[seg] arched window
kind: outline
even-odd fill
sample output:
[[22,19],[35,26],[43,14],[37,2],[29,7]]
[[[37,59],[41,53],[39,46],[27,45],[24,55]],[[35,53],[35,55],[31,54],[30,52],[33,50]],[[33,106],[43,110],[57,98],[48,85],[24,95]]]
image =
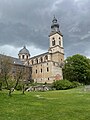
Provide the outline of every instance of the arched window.
[[22,59],[24,59],[24,55],[22,55]]
[[45,61],[48,60],[48,55],[45,56]]
[[56,45],[55,44],[55,40],[52,41],[52,46]]
[[59,45],[61,46],[61,41],[59,41]]
[[52,41],[52,46],[56,45],[55,44],[55,38],[53,36]]
[[40,61],[43,62],[43,58],[41,56]]
[[36,63],[38,63],[38,58],[36,58]]

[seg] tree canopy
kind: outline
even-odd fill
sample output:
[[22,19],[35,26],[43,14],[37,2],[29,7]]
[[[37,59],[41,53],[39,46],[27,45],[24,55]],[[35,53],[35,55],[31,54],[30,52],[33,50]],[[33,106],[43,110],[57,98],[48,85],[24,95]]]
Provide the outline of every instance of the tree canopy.
[[64,79],[67,79],[71,81],[75,81],[86,84],[90,84],[90,59],[89,59],[82,55],[78,54],[77,54],[75,55],[74,55],[70,57],[68,57],[65,61],[63,69],[63,73]]

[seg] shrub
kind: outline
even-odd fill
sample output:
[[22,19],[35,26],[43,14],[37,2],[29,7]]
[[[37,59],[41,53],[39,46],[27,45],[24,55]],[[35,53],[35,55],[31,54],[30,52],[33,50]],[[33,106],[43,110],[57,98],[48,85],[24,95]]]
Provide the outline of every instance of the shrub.
[[77,82],[71,82],[67,80],[57,80],[59,81],[54,81],[52,87],[56,88],[56,90],[64,90],[76,87],[80,84]]
[[74,81],[72,82],[73,86],[73,87],[77,87],[81,85],[82,84],[76,81]]
[[18,84],[16,88],[16,90],[22,90],[22,85],[20,84]]

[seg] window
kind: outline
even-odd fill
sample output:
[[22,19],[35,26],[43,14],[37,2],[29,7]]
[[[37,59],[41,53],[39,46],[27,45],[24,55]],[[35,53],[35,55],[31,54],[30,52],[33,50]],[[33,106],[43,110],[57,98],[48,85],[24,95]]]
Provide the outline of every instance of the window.
[[59,45],[61,46],[61,41],[59,41]]
[[47,72],[49,72],[49,68],[47,66]]
[[48,60],[48,56],[46,55],[44,59],[45,61]]
[[52,41],[52,46],[56,45],[55,44],[55,40]]
[[36,57],[36,63],[38,63],[38,59]]
[[61,39],[60,36],[59,39]]
[[43,62],[43,58],[42,57],[40,58],[41,62]]
[[27,58],[28,60],[28,55]]
[[48,79],[49,81],[49,78]]
[[37,74],[37,69],[36,72]]
[[24,55],[22,55],[22,59],[24,59]]
[[42,74],[42,70],[41,68],[41,72]]

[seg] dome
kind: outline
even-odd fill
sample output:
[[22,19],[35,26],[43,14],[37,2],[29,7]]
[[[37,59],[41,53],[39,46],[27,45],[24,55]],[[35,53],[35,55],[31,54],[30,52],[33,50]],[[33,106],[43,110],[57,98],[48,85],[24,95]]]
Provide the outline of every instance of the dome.
[[23,50],[22,48],[19,52],[19,54],[29,54],[30,55],[29,51],[27,50],[25,46],[24,45]]

